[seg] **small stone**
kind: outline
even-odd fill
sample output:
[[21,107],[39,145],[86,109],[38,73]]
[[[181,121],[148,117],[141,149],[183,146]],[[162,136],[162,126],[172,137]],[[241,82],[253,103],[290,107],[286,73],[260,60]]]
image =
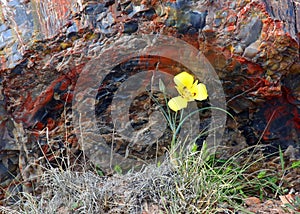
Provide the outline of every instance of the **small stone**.
[[257,55],[259,51],[259,42],[257,41],[253,43],[245,49],[243,56],[251,59]]
[[273,64],[270,68],[270,70],[274,71],[278,70],[278,69],[280,65],[279,63],[277,63]]
[[234,53],[238,54],[242,54],[243,53],[243,49],[241,45],[238,45],[234,47]]
[[230,16],[227,20],[227,25],[235,25],[233,24],[237,21],[237,17],[235,16]]
[[234,9],[236,6],[236,1],[232,1],[232,2],[229,6],[229,8]]
[[206,25],[206,18],[208,14],[208,11],[207,10],[203,12],[193,11],[190,13],[190,20],[189,20],[191,25],[196,29],[198,30],[198,29],[202,30]]
[[1,40],[3,40],[5,42],[9,40],[13,39],[13,31],[10,29],[7,30],[1,33]]
[[219,15],[223,18],[226,18],[228,16],[228,12],[226,11],[225,11],[221,14]]
[[16,6],[20,5],[20,2],[16,0],[13,0],[8,2],[8,6],[12,7],[16,7]]
[[92,15],[99,14],[105,11],[106,9],[104,5],[105,4],[98,3],[100,4],[95,4],[91,5],[93,4],[88,5],[85,9],[85,13],[89,15]]
[[217,28],[221,26],[222,23],[222,19],[220,18],[215,18],[214,23],[214,27],[218,27]]
[[245,199],[245,203],[247,206],[251,206],[256,205],[261,203],[260,199],[256,197],[250,197]]
[[77,33],[78,31],[78,29],[75,23],[74,23],[68,28],[66,34],[67,32],[67,37],[69,37],[69,35],[73,33]]
[[[274,206],[274,201],[272,200],[267,200],[264,204],[266,207],[270,207]],[[279,197],[280,197],[280,196],[279,195]]]
[[138,29],[138,22],[134,20],[133,21],[127,22],[124,24],[124,28],[123,33],[130,33],[128,34],[136,32]]

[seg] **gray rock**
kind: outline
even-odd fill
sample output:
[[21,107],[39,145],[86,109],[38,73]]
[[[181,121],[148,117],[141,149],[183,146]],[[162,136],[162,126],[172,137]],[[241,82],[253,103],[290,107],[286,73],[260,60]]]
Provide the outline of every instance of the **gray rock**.
[[6,30],[7,30],[8,27],[4,24],[3,24],[1,25],[0,26],[0,33]]
[[6,48],[7,43],[1,40],[1,35],[0,37],[0,50],[2,50],[5,46]]
[[258,54],[259,50],[259,44],[261,44],[257,41],[256,41],[246,48],[243,55],[244,57],[252,59],[253,58]]
[[8,6],[12,7],[16,7],[16,6],[20,5],[20,2],[17,0],[12,0],[8,2]]
[[252,43],[256,41],[259,37],[261,33],[262,27],[262,22],[260,18],[258,17],[254,17],[249,23],[244,26],[242,26],[240,32],[237,37],[245,46],[247,46]]
[[13,18],[15,22],[18,26],[22,25],[22,24],[31,19],[31,18],[27,12],[25,7],[21,6],[18,6],[15,10],[15,16]]
[[6,42],[13,39],[13,34],[12,29],[9,29],[1,33],[0,38],[0,42]]
[[68,28],[66,34],[67,32],[67,36],[70,34],[78,32],[78,29],[75,23],[74,23]]
[[234,47],[234,53],[238,54],[242,54],[243,53],[243,49],[239,43],[238,45]]

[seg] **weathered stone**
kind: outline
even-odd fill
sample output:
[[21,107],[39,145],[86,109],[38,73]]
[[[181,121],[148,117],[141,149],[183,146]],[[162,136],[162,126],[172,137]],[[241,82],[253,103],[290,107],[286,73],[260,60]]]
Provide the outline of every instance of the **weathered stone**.
[[13,30],[12,29],[8,29],[8,30],[2,32],[1,35],[1,42],[6,42],[13,39]]
[[84,12],[89,15],[92,15],[99,14],[105,11],[106,9],[104,4],[90,4],[85,7],[85,11]]
[[244,50],[243,49],[239,43],[235,48],[234,46],[234,53],[238,54],[242,54]]
[[1,24],[0,27],[0,33],[4,31],[8,28],[5,24]]
[[247,24],[240,29],[240,32],[237,37],[241,41],[243,45],[247,46],[252,43],[256,41],[259,37],[262,29],[262,21],[258,18],[260,17],[255,17],[251,19],[250,23]]
[[244,57],[252,59],[253,58],[257,55],[260,50],[259,49],[260,42],[258,41],[255,42],[251,44],[247,47],[246,48],[243,55]]
[[245,199],[245,204],[248,206],[254,206],[256,204],[260,204],[261,202],[262,201],[258,198],[254,197],[250,197]]

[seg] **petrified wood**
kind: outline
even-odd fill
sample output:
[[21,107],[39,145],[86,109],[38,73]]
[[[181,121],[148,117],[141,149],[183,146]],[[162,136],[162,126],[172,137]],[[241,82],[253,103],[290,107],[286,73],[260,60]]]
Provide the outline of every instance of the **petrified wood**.
[[[40,172],[38,165],[49,162],[54,166],[57,162],[58,157],[62,158],[67,153],[76,159],[80,152],[79,137],[72,132],[72,103],[74,87],[83,68],[95,55],[99,49],[104,49],[126,35],[155,34],[169,35],[182,39],[200,50],[212,64],[222,82],[227,102],[227,110],[234,115],[237,124],[229,119],[222,144],[239,150],[247,146],[259,143],[267,145],[265,152],[270,153],[277,150],[279,145],[284,150],[288,148],[293,150],[292,158],[300,158],[300,146],[299,142],[300,132],[299,106],[300,102],[300,62],[299,58],[300,6],[298,1],[274,1],[270,0],[244,1],[155,1],[121,1],[117,4],[113,1],[54,1],[59,4],[71,5],[75,7],[54,7],[57,13],[46,22],[36,1],[28,1],[15,6],[1,4],[2,13],[1,38],[8,38],[3,41],[1,57],[0,148],[0,166],[1,198],[5,198],[5,191],[18,186],[17,191],[27,190],[32,191],[32,183],[37,182],[34,175]],[[11,30],[23,27],[23,22],[15,21],[10,14],[23,10],[31,11],[33,17],[39,17],[39,28],[42,33],[37,35],[35,41],[30,40],[17,29],[14,35]],[[156,69],[158,59],[146,59],[142,57],[124,63],[120,68],[128,66],[130,71],[126,70],[128,78],[132,73],[141,69]],[[168,59],[159,59],[159,68],[171,74],[177,73],[183,68],[178,63]],[[96,114],[105,119],[105,113],[109,106],[105,104],[113,93],[98,99]],[[105,84],[101,86],[103,90],[109,91],[123,80],[118,78],[113,84]],[[124,155],[124,142],[119,140],[115,149]],[[48,28],[58,19],[60,28],[54,30]],[[110,141],[112,132],[105,132],[105,137]],[[144,149],[136,153],[145,158]],[[45,8],[50,3],[44,2]]]

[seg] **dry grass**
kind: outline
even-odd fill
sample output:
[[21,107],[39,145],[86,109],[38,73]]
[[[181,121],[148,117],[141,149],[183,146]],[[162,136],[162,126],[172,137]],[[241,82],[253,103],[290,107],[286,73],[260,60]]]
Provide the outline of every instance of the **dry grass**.
[[[41,181],[40,186],[42,189],[41,194],[35,196],[28,193],[21,193],[21,200],[14,205],[15,213],[45,214],[60,213],[176,213],[233,213],[238,210],[244,210],[241,206],[242,198],[241,189],[251,184],[251,181],[247,181],[245,173],[242,169],[233,170],[232,160],[220,165],[214,163],[214,159],[207,155],[204,151],[191,153],[183,158],[183,156],[167,160],[159,166],[155,165],[149,165],[144,167],[141,171],[135,172],[129,172],[124,175],[115,173],[113,176],[101,176],[97,175],[96,171],[89,171],[77,172],[70,169],[63,170],[60,168],[51,168],[45,171],[41,176]],[[9,211],[3,213],[13,213]]]
[[97,213],[140,213],[147,208],[148,202],[151,201],[151,206],[154,203],[160,203],[160,198],[159,193],[154,189],[158,179],[159,180],[165,179],[164,183],[171,178],[172,170],[165,165],[160,167],[150,166],[139,172],[130,172],[125,175],[116,174],[110,177],[101,177],[90,171],[86,172],[75,172],[68,170],[62,171],[58,169],[54,169],[48,170],[42,175],[41,184],[43,188],[41,195],[33,196],[27,193],[23,193],[22,200],[15,205],[20,213]]

